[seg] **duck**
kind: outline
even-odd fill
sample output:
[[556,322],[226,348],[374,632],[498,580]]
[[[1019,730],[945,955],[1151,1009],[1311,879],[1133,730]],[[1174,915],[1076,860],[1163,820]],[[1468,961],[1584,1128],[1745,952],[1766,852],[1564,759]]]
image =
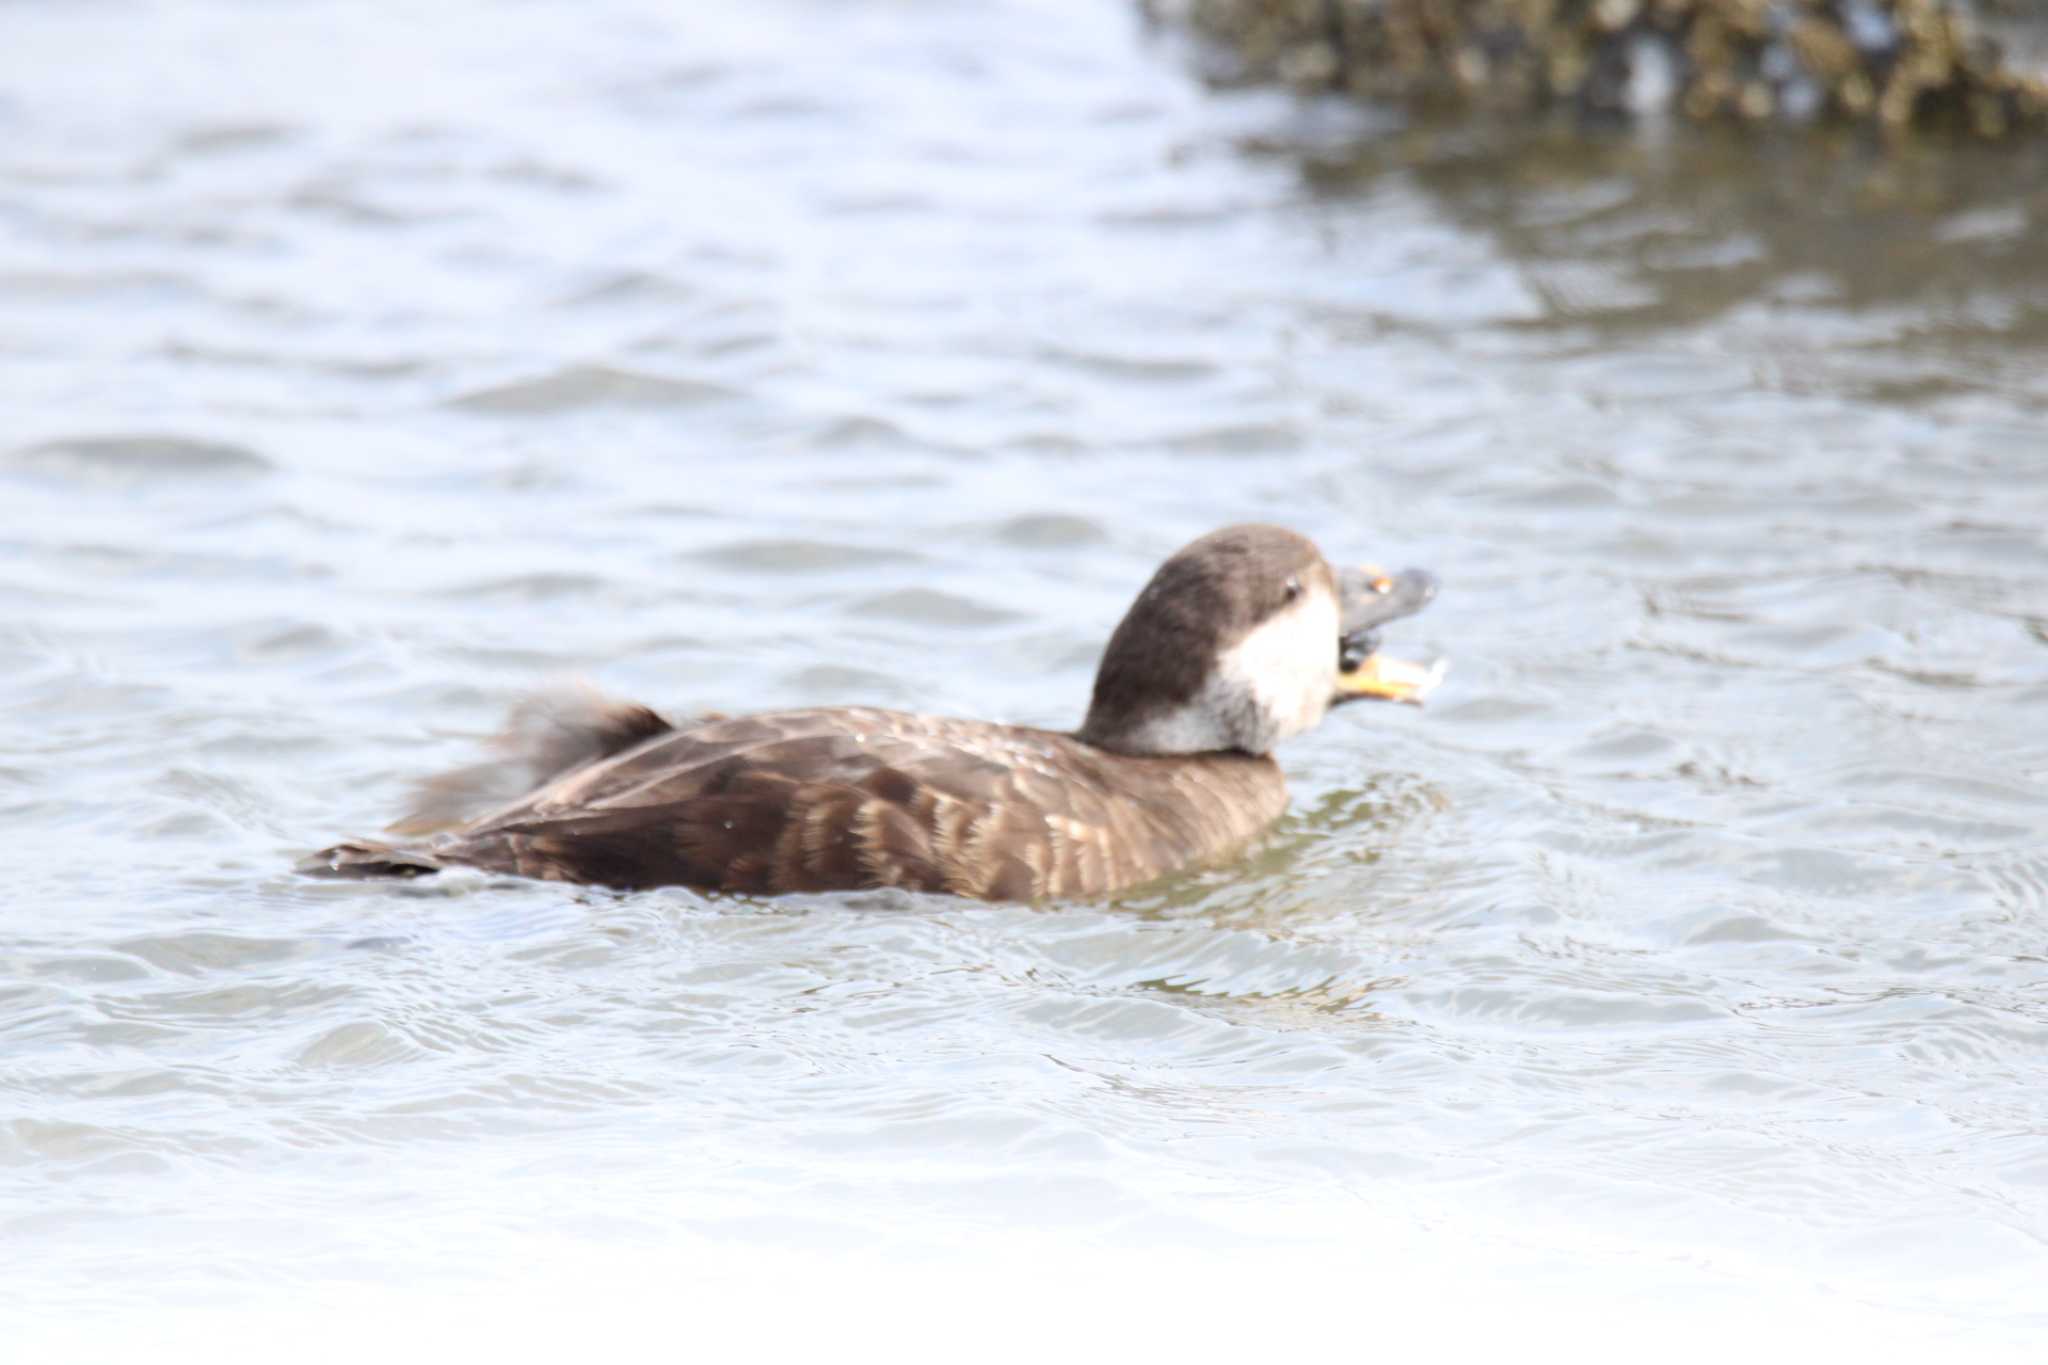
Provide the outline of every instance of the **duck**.
[[1334,568],[1311,539],[1278,525],[1246,524],[1216,530],[1179,549],[1154,572],[1108,640],[1081,726],[1061,731],[860,706],[814,707],[671,721],[650,708],[585,692],[524,703],[497,741],[498,759],[421,783],[413,809],[386,831],[399,839],[342,842],[303,859],[299,872],[331,878],[418,878],[457,868],[630,891],[672,885],[745,896],[893,888],[1006,903],[1110,897],[1185,869],[1223,864],[1279,819],[1289,799],[1274,747],[1317,726],[1333,707],[1364,699],[1420,704],[1445,671],[1381,654],[1380,628],[1429,605],[1438,583],[1425,569]]

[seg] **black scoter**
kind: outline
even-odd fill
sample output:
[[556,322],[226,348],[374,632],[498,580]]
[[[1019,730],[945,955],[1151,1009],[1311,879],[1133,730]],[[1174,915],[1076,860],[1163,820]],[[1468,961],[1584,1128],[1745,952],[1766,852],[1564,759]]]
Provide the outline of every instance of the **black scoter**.
[[[748,895],[890,887],[1007,901],[1106,895],[1235,852],[1280,816],[1288,800],[1273,746],[1318,724],[1332,705],[1365,698],[1418,702],[1442,673],[1380,655],[1378,628],[1421,609],[1435,596],[1435,580],[1423,570],[1334,569],[1310,540],[1280,527],[1242,524],[1201,537],[1165,561],[1114,631],[1099,667],[1087,716],[1078,731],[1062,732],[861,707],[811,708],[671,723],[647,708],[586,695],[527,704],[499,742],[503,759],[423,783],[418,809],[392,827],[399,841],[340,843],[301,862],[300,871],[333,878],[417,877],[456,867],[628,889],[677,884]],[[494,810],[459,818],[508,775],[519,781]]]

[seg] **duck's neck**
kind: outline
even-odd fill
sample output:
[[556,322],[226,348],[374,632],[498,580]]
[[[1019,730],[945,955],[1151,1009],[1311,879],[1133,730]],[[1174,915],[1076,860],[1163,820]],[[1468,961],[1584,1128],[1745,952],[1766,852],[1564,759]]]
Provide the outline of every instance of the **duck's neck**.
[[1112,752],[1136,756],[1180,756],[1220,752],[1266,753],[1279,738],[1251,695],[1219,686],[1214,678],[1193,698],[1184,702],[1135,708],[1103,706],[1100,696],[1076,736],[1086,743]]

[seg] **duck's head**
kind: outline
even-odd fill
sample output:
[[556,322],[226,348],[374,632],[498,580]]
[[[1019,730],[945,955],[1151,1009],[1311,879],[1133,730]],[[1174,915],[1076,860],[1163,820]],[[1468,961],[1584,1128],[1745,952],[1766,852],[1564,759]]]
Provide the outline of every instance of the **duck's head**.
[[1332,705],[1364,698],[1418,702],[1441,675],[1442,665],[1428,669],[1378,654],[1378,631],[1385,623],[1418,611],[1433,598],[1437,584],[1427,572],[1411,569],[1391,574],[1372,568],[1333,569],[1311,540],[1274,525],[1242,525],[1219,530],[1189,544],[1163,564],[1117,626],[1101,663],[1081,738],[1100,747],[1127,754],[1161,755],[1233,750],[1256,754],[1317,725]]

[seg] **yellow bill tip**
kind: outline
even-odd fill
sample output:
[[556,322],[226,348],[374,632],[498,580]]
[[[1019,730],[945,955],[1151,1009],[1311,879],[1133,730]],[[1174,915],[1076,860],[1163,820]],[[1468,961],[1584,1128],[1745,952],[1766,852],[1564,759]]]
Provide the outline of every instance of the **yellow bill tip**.
[[1441,683],[1448,670],[1448,660],[1440,659],[1425,665],[1376,653],[1368,657],[1356,669],[1338,674],[1337,687],[1341,694],[1410,703],[1420,705],[1425,697]]

